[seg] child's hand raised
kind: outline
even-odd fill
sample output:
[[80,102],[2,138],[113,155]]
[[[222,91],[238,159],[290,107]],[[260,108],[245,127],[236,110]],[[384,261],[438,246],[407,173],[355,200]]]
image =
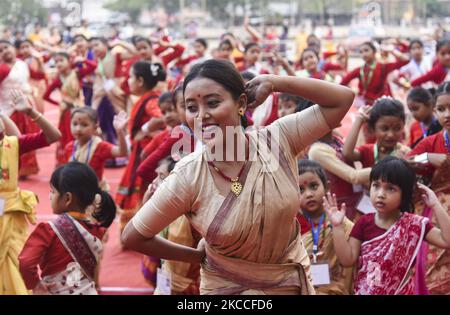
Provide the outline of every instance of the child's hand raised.
[[359,118],[363,121],[368,121],[369,119],[372,108],[372,107],[367,105],[362,107],[358,110]]
[[341,206],[341,210],[339,210],[337,205],[336,196],[335,194],[331,195],[328,191],[327,196],[323,197],[323,205],[326,212],[334,228],[340,225],[341,225],[344,219],[346,211],[346,206],[344,202]]
[[116,115],[114,117],[113,124],[114,128],[118,131],[121,131],[125,129],[127,125],[129,119],[127,114],[125,111],[121,111]]
[[11,93],[12,98],[12,102],[11,105],[15,110],[19,112],[30,113],[32,109],[32,107],[29,101],[22,91],[18,90],[13,90]]
[[423,200],[426,204],[428,206],[431,208],[434,208],[435,206],[440,204],[438,197],[436,195],[433,190],[432,190],[428,187],[420,183],[417,183],[417,186],[421,195]]

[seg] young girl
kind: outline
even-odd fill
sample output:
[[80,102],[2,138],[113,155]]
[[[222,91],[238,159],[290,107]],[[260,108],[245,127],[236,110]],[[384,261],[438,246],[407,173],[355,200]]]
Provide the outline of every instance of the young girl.
[[[418,145],[408,154],[413,157],[423,154],[427,156],[425,164],[420,164],[426,168],[419,167],[420,173],[429,178],[430,186],[436,193],[448,214],[450,210],[450,143],[449,139],[450,129],[450,82],[446,82],[437,89],[435,113],[439,123],[443,126],[443,130],[420,141]],[[444,250],[430,245],[429,248],[424,247],[419,254],[419,258],[422,259],[427,268],[427,283],[430,293],[435,294],[448,294],[450,291],[450,270],[449,266],[450,258],[450,254],[448,250]],[[430,208],[422,203],[417,203],[415,208],[417,213],[429,218],[435,223],[438,218],[436,214],[434,215]],[[417,162],[412,166],[419,166]]]
[[[406,65],[402,67],[399,71],[399,78],[395,81],[403,87],[409,89],[410,87],[410,82],[422,76],[426,73],[431,70],[432,66],[430,58],[424,57],[424,43],[420,40],[416,39],[411,41],[409,45],[409,52],[411,56],[411,61]],[[425,88],[431,88],[430,84],[422,86]]]
[[35,207],[38,202],[37,197],[33,192],[21,190],[18,186],[20,156],[27,152],[48,146],[59,139],[61,135],[57,128],[53,127],[51,123],[45,119],[41,113],[32,108],[24,95],[15,90],[11,96],[13,103],[12,107],[15,111],[23,113],[36,122],[42,131],[33,134],[19,135],[19,131],[13,122],[7,115],[0,113],[0,249],[0,295],[29,294],[22,279],[18,267],[18,255],[27,239],[29,223],[35,224],[36,220],[35,213]]
[[428,72],[412,81],[411,84],[413,87],[418,86],[431,81],[435,84],[440,84],[447,81],[450,81],[450,73],[448,69],[450,68],[450,40],[442,40],[437,44],[436,49],[437,61],[432,69]]
[[125,137],[125,130],[127,122],[127,117],[126,113],[122,111],[118,115],[114,116],[113,124],[117,133],[119,145],[117,146],[103,140],[96,134],[98,127],[98,120],[96,111],[89,107],[75,108],[71,114],[71,132],[74,140],[68,143],[65,148],[65,158],[64,163],[76,161],[87,164],[94,170],[100,183],[100,187],[104,190],[109,191],[107,183],[103,177],[105,161],[112,158],[126,156],[127,154],[127,147]]
[[[356,161],[360,161],[364,168],[371,167],[389,155],[401,157],[405,156],[410,150],[408,147],[400,143],[404,135],[405,115],[403,105],[397,100],[385,97],[376,101],[373,107],[366,106],[361,109],[345,142],[343,148],[343,153],[347,162],[351,163]],[[357,139],[361,127],[365,121],[368,121],[369,128],[374,134],[377,142],[373,144],[365,144],[359,147],[355,150]]]
[[[70,130],[71,112],[72,108],[78,108],[84,106],[81,80],[86,76],[94,72],[96,68],[97,64],[91,61],[83,59],[79,56],[75,61],[75,63],[84,63],[87,67],[72,69],[70,62],[70,57],[67,53],[61,52],[54,55],[55,62],[58,73],[56,77],[53,81],[47,88],[44,95],[44,99],[50,103],[59,106],[60,111],[58,127],[61,132],[62,136],[56,149],[56,156],[57,166],[58,166],[66,162],[64,151],[67,144],[74,140]],[[61,91],[61,103],[51,98],[51,94],[58,89]]]
[[[171,282],[170,283],[171,295],[199,295],[200,271],[200,265],[195,263],[190,263],[167,260],[163,260],[161,268],[163,272],[170,275]],[[159,235],[170,241],[193,248],[196,248],[201,238],[199,234],[191,225],[186,217],[182,216],[173,222],[165,229]],[[177,162],[170,157],[160,161],[159,165],[156,171],[158,176],[149,187],[144,198],[143,202],[146,202],[158,188],[161,183],[169,174]],[[156,286],[155,267],[160,267],[161,261],[151,256],[144,256],[142,264],[142,270],[147,280],[151,285]],[[161,289],[157,287],[154,294],[162,294]]]
[[[88,165],[77,162],[71,162],[56,169],[52,175],[50,182],[51,189],[50,198],[53,211],[58,217],[53,221],[40,223],[30,235],[19,257],[20,271],[28,289],[33,290],[35,294],[66,295],[93,295],[97,294],[94,281],[99,263],[99,258],[103,250],[102,239],[107,229],[113,222],[116,211],[116,207],[111,196],[99,188],[96,174]],[[94,206],[95,210],[91,216],[100,224],[92,224],[86,212],[86,208]],[[40,275],[38,271],[38,265],[41,271]]]
[[[450,248],[450,218],[432,190],[421,184],[416,184],[416,178],[414,172],[405,161],[394,157],[387,157],[373,168],[370,177],[370,199],[377,212],[362,216],[352,229],[349,240],[346,239],[342,223],[345,216],[345,203],[339,211],[335,197],[328,194],[324,201],[324,205],[333,227],[333,238],[335,251],[339,260],[343,266],[351,267],[357,263],[357,272],[354,282],[354,293],[376,295],[413,294],[421,291],[414,281],[414,268],[413,264],[423,240],[440,248]],[[440,228],[433,227],[427,218],[412,213],[412,201],[416,185],[425,203],[433,210]]]
[[306,48],[302,53],[300,59],[300,63],[303,70],[296,72],[296,75],[300,77],[314,78],[328,81],[333,82],[333,78],[329,74],[324,71],[319,69],[319,63],[320,59],[318,54],[315,49],[310,48]]
[[126,169],[122,177],[116,196],[116,201],[121,210],[120,221],[121,219],[121,231],[128,221],[132,218],[142,199],[145,190],[143,181],[136,173],[137,168],[141,162],[140,157],[142,150],[149,142],[156,133],[165,127],[160,108],[157,105],[159,95],[154,89],[158,82],[165,81],[166,77],[166,73],[160,64],[153,64],[146,62],[139,61],[133,65],[130,74],[129,84],[131,93],[140,97],[133,106],[129,122],[129,132],[132,150]]
[[373,43],[367,42],[361,45],[360,52],[365,64],[361,67],[357,68],[350,72],[342,79],[341,84],[343,85],[347,85],[354,79],[359,79],[358,88],[358,99],[359,97],[358,106],[371,105],[379,98],[385,95],[390,97],[391,93],[387,79],[388,75],[393,71],[400,68],[409,62],[408,58],[395,50],[389,51],[397,57],[397,61],[393,63],[381,63],[377,61],[376,56],[377,50]]
[[28,64],[30,75],[30,83],[33,89],[33,95],[35,100],[35,104],[38,111],[42,113],[44,112],[44,108],[43,95],[45,91],[47,82],[46,81],[46,75],[44,67],[44,63],[50,59],[50,55],[46,56],[41,56],[34,48],[32,43],[28,40],[16,42],[16,47],[18,50],[20,58]]
[[265,69],[264,69],[260,61],[261,57],[261,47],[256,43],[250,43],[245,46],[243,62],[238,65],[238,69],[240,72],[247,71],[251,72],[256,75],[262,74],[266,74],[269,72]]
[[415,120],[410,126],[409,141],[409,146],[413,149],[421,140],[438,132],[442,129],[442,127],[434,115],[434,101],[433,97],[429,91],[420,87],[416,87],[410,91],[407,97],[407,105]]
[[[300,205],[301,212],[297,217],[301,225],[302,240],[313,264],[327,264],[330,271],[330,283],[315,287],[316,294],[339,295],[349,295],[351,292],[351,285],[353,268],[343,268],[340,264],[334,252],[331,225],[323,207],[323,198],[329,190],[328,185],[327,178],[324,170],[319,163],[308,160],[299,160],[299,169]],[[343,222],[346,240],[347,239],[354,224],[345,217]]]

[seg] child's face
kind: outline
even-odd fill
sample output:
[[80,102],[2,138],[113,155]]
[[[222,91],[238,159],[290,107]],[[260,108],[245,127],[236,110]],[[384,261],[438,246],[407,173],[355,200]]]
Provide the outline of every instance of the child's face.
[[157,175],[158,183],[162,181],[169,175],[168,168],[168,163],[166,162],[164,162],[158,166],[156,170]]
[[292,101],[290,100],[288,101],[279,99],[278,114],[279,118],[295,113],[296,108],[296,104]]
[[367,45],[363,45],[360,50],[360,53],[362,58],[366,63],[368,62],[372,62],[375,58],[375,53],[370,46]]
[[402,138],[404,131],[404,123],[399,117],[393,116],[382,116],[376,121],[375,126],[375,136],[377,140],[378,145],[390,150],[394,149],[396,145]]
[[439,61],[442,65],[446,67],[450,67],[450,44],[448,44],[444,46],[438,51],[437,57]]
[[435,112],[438,120],[442,127],[449,132],[450,132],[450,94],[446,94],[438,97],[436,101],[436,105]]
[[416,43],[415,43],[411,46],[410,53],[411,53],[411,57],[415,60],[420,60],[422,58],[423,54],[423,48],[420,44]]
[[94,136],[97,128],[97,124],[91,119],[87,113],[76,113],[71,120],[71,131],[74,138],[79,142],[83,144],[90,140],[92,136]]
[[31,47],[30,43],[26,42],[25,42],[20,45],[19,52],[22,56],[26,58],[30,56],[31,56]]
[[232,52],[233,49],[232,48],[230,45],[224,44],[219,49],[219,54],[220,58],[226,59],[230,59]]
[[415,120],[422,122],[427,121],[433,114],[433,109],[431,105],[429,106],[421,102],[414,101],[412,100],[407,100],[407,105],[409,109]]
[[314,71],[318,68],[317,67],[319,61],[315,53],[311,51],[307,51],[303,53],[302,64],[303,68],[309,71]]
[[1,44],[0,45],[0,58],[5,62],[11,62],[16,57],[15,48],[9,44],[3,43]]
[[186,124],[186,110],[184,98],[183,93],[179,92],[176,95],[176,105],[175,103],[177,114],[178,112],[178,117],[181,123]]
[[65,208],[64,199],[63,201],[58,191],[51,185],[50,186],[50,194],[49,196],[51,204],[52,209],[54,214],[60,214],[64,212],[66,207]]
[[254,46],[250,48],[245,55],[246,59],[248,63],[253,64],[257,62],[260,59],[261,51],[260,47],[256,46]]
[[63,56],[58,55],[58,56],[55,57],[55,61],[56,67],[58,72],[63,72],[70,68],[69,60]]
[[163,115],[164,122],[169,126],[173,128],[174,127],[180,124],[180,121],[178,113],[175,106],[174,105],[170,99],[158,105],[160,108]]
[[130,92],[135,95],[140,95],[143,89],[143,83],[142,79],[137,78],[135,74],[133,69],[131,67],[130,72],[130,76],[128,80],[128,84],[130,89]]
[[75,45],[77,50],[80,52],[84,52],[88,49],[89,43],[85,39],[81,37],[77,37],[74,42]]
[[196,55],[201,56],[205,55],[206,47],[201,44],[202,43],[195,42],[193,46],[194,48],[194,52],[195,50]]
[[400,207],[402,199],[402,192],[400,187],[391,183],[379,179],[372,182],[370,188],[370,198],[373,205],[378,212],[382,214],[389,214],[394,212],[400,210]]
[[322,182],[317,174],[310,172],[305,172],[299,176],[300,200],[300,206],[302,210],[308,212],[313,213],[317,211],[323,211],[323,197],[325,196],[326,190]]
[[136,43],[136,48],[140,56],[143,60],[150,60],[152,59],[153,51],[152,47],[145,41],[140,41]]
[[92,43],[92,49],[95,56],[95,57],[99,58],[103,58],[106,54],[108,49],[106,45],[105,47],[105,44],[99,40],[94,40]]

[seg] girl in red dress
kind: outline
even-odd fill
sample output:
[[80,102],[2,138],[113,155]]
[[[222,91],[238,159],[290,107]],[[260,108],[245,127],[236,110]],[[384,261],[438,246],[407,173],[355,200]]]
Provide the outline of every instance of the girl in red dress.
[[[72,108],[78,108],[84,106],[82,87],[82,79],[86,76],[94,72],[96,68],[96,63],[79,57],[75,60],[75,64],[82,62],[87,67],[77,68],[73,69],[70,63],[70,56],[66,53],[62,52],[54,54],[54,58],[56,65],[57,75],[53,81],[47,88],[44,94],[44,99],[50,103],[59,106],[60,112],[58,127],[61,132],[62,136],[56,148],[56,156],[57,166],[58,166],[66,162],[64,151],[66,146],[70,142],[74,140],[70,130],[71,112]],[[61,103],[51,98],[51,94],[58,89],[61,91]]]
[[128,128],[131,144],[131,154],[116,195],[116,202],[121,210],[120,215],[120,230],[122,231],[128,221],[133,217],[135,212],[139,207],[147,185],[136,173],[137,168],[141,161],[141,152],[150,141],[155,134],[165,128],[161,111],[157,104],[159,95],[154,89],[158,83],[166,80],[166,74],[162,65],[139,61],[133,65],[129,81],[130,90],[132,94],[139,96],[139,98],[132,108]]
[[[343,150],[343,154],[347,162],[352,163],[356,161],[360,161],[364,168],[371,167],[389,155],[393,155],[399,157],[403,157],[411,150],[401,143],[404,134],[405,116],[404,108],[400,101],[386,97],[376,101],[373,107],[366,106],[360,109],[360,115],[357,116],[353,126],[344,144]],[[355,147],[360,129],[365,121],[368,121],[368,125],[371,131],[373,131],[376,139],[375,143],[365,144],[355,149]]]
[[390,51],[397,59],[397,61],[393,63],[381,63],[377,61],[376,56],[377,50],[373,43],[367,42],[361,45],[360,51],[362,58],[364,61],[364,65],[351,71],[342,79],[341,84],[344,85],[348,85],[354,78],[359,80],[358,86],[359,106],[366,105],[372,105],[375,101],[377,99],[384,95],[391,96],[391,92],[387,80],[388,75],[393,71],[398,69],[405,65],[409,62],[409,59],[401,53],[394,50]]
[[[87,164],[72,162],[56,169],[52,175],[50,182],[51,189],[50,198],[53,211],[58,217],[53,221],[40,223],[29,237],[19,257],[20,269],[23,278],[28,289],[33,290],[35,294],[64,295],[96,295],[95,279],[103,248],[102,241],[107,229],[113,222],[116,211],[116,207],[112,198],[108,193],[100,189],[95,172]],[[99,224],[92,224],[86,210],[92,205],[95,209],[92,216]],[[42,273],[37,272],[39,266]]]
[[[450,142],[449,138],[450,130],[450,82],[446,82],[437,89],[436,100],[435,113],[439,123],[443,126],[443,130],[435,134],[422,139],[416,147],[410,152],[409,156],[414,157],[426,154],[425,161],[413,163],[414,159],[411,162],[416,169],[417,173],[423,176],[425,180],[436,193],[446,212],[450,215]],[[419,254],[418,263],[423,264],[426,268],[426,280],[429,292],[432,294],[450,294],[450,251],[433,246],[423,246]],[[434,215],[430,208],[418,201],[415,209],[417,213],[429,218],[434,224],[438,220],[437,215]]]
[[[433,191],[422,184],[417,184],[415,174],[405,161],[394,157],[387,157],[373,168],[370,175],[370,201],[377,211],[361,217],[352,229],[349,240],[346,239],[343,223],[345,216],[345,204],[340,205],[340,210],[335,198],[329,194],[324,200],[324,205],[333,227],[333,241],[335,251],[340,262],[344,267],[357,266],[357,270],[354,282],[354,293],[358,295],[400,295],[420,294],[424,288],[419,286],[413,274],[417,271],[414,265],[420,247],[423,241],[443,249],[450,248],[450,217]],[[436,216],[439,228],[433,226],[427,218],[411,213],[413,209],[412,205],[413,195],[416,191],[421,195],[422,199],[432,210]]]
[[100,183],[100,187],[104,190],[109,191],[108,185],[103,177],[105,161],[112,158],[126,156],[127,154],[127,147],[125,137],[125,130],[127,122],[127,116],[125,112],[121,112],[115,116],[113,122],[118,138],[118,145],[114,145],[101,139],[96,133],[98,128],[98,117],[96,111],[89,107],[81,107],[74,110],[71,115],[71,132],[74,139],[65,146],[65,158],[64,163],[75,161],[87,164],[94,170]]
[[434,114],[434,102],[433,97],[429,91],[420,87],[416,87],[410,91],[407,97],[407,105],[415,120],[410,126],[409,141],[409,145],[412,149],[423,139],[440,131],[442,128]]

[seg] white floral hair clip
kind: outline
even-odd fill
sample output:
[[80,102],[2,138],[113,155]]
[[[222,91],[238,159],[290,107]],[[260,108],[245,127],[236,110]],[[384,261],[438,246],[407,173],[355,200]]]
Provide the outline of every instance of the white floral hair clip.
[[156,77],[157,76],[159,67],[155,64],[151,64],[150,67],[151,73],[152,71],[152,76]]

